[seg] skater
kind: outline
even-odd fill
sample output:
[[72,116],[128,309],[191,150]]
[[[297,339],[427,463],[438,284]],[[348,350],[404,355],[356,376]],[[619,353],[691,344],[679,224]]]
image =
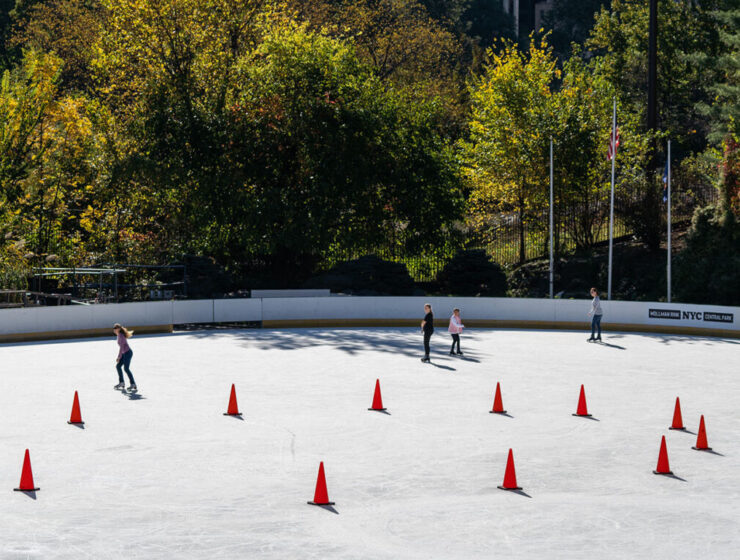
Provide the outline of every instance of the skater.
[[[592,315],[592,320],[591,325],[592,329],[591,336],[587,341],[590,342],[597,341],[601,342],[601,321],[603,313],[600,303],[600,299],[596,288],[592,286],[590,293],[593,298],[589,315]],[[598,330],[598,336],[594,336]]]
[[450,320],[448,331],[451,335],[452,339],[452,346],[450,350],[450,355],[455,355],[455,345],[457,345],[457,355],[463,355],[460,349],[460,334],[462,333],[464,326],[461,319],[459,308],[455,308],[451,317]]
[[423,335],[424,350],[425,354],[421,361],[425,363],[430,362],[430,339],[434,331],[433,320],[432,306],[428,303],[424,305],[425,315],[423,320],[421,323],[421,327]]
[[113,389],[123,390],[125,387],[123,376],[123,368],[125,370],[130,382],[129,391],[136,392],[137,388],[132,373],[130,369],[130,365],[133,353],[126,340],[133,335],[133,331],[128,330],[117,322],[114,326],[113,332],[117,337],[117,342],[119,346],[119,353],[116,362],[116,368],[118,373],[119,383]]

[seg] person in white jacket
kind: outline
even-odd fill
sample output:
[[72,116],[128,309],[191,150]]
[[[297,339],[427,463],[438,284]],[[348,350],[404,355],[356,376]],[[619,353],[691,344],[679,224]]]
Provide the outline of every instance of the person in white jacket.
[[460,334],[462,333],[464,326],[461,319],[459,309],[455,308],[451,317],[448,329],[452,337],[452,346],[450,351],[450,355],[455,355],[455,346],[457,345],[457,355],[463,355],[460,349]]
[[[592,301],[591,308],[588,314],[592,316],[592,324],[591,337],[586,341],[591,342],[601,342],[601,321],[603,314],[600,302],[598,291],[595,287],[591,287],[590,293],[593,299]],[[596,336],[597,331],[598,331],[598,335]]]

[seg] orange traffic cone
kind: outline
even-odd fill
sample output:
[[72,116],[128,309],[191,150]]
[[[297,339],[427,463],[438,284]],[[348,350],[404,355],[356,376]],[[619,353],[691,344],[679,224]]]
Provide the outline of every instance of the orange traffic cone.
[[329,501],[323,463],[323,461],[320,463],[314,497],[313,501],[306,502],[309,503],[307,504],[320,506],[333,505],[336,503]]
[[84,425],[81,416],[79,400],[77,391],[75,391],[72,409],[70,419],[67,424]]
[[231,389],[230,398],[227,412],[223,415],[235,416],[239,416],[243,415],[239,412],[238,408],[236,395],[235,388],[234,384],[232,384]]
[[683,424],[680,403],[679,397],[677,397],[674,412],[673,420],[672,424],[668,429],[675,430],[684,430],[686,429]]
[[29,450],[26,449],[19,487],[14,489],[14,491],[37,491],[41,488],[35,487],[32,472]]
[[656,471],[655,469],[653,472],[655,474],[672,475],[673,473],[670,469],[667,451],[665,436],[662,436],[662,438],[659,455]]
[[500,384],[498,381],[496,389],[493,406],[492,410],[488,412],[490,413],[506,414],[506,411],[503,407],[501,392],[500,388]]
[[509,451],[503,485],[497,487],[500,489],[505,490],[521,490],[522,488],[517,486],[516,476],[512,449],[509,449]]
[[591,417],[592,415],[588,413],[585,394],[584,385],[582,384],[581,386],[578,404],[577,407],[577,412],[572,416],[578,416]]
[[381,392],[380,388],[379,379],[376,379],[376,383],[372,405],[373,406],[367,410],[386,411],[386,408],[383,407]]
[[699,450],[711,451],[713,449],[708,446],[705,424],[704,417],[705,416],[701,415],[699,428],[696,442],[695,446],[692,446],[692,449]]

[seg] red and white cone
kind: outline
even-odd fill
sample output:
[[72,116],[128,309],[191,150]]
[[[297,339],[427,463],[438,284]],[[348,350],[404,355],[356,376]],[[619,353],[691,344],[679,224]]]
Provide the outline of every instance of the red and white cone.
[[379,381],[379,379],[376,379],[376,383],[372,405],[373,406],[367,410],[380,411],[386,411],[386,408],[383,407],[381,392]]
[[313,501],[306,502],[311,505],[324,506],[334,505],[334,502],[329,501],[324,469],[323,461],[320,463],[317,480],[314,497]]
[[577,412],[572,416],[578,416],[591,417],[592,415],[588,413],[585,394],[584,385],[582,384],[581,386],[578,404],[577,407]]
[[228,408],[226,413],[223,415],[232,416],[240,416],[243,415],[239,412],[238,407],[235,389],[235,385],[232,383]]
[[509,449],[509,451],[506,468],[503,484],[497,487],[500,489],[505,490],[521,490],[522,488],[517,486],[517,481],[516,476],[512,449]]
[[497,382],[497,386],[496,388],[493,406],[489,413],[504,414],[507,412],[504,408],[503,405],[501,391],[499,382]]
[[674,414],[672,424],[668,429],[675,430],[684,430],[686,429],[683,424],[679,397],[677,396],[674,410]]
[[26,448],[19,487],[13,489],[17,491],[29,492],[41,490],[35,486],[32,471],[29,450]]
[[653,471],[654,474],[669,475],[673,474],[670,469],[667,451],[665,436],[662,436],[662,438],[656,470]]
[[705,416],[701,415],[699,428],[697,436],[696,444],[691,448],[697,450],[710,451],[713,449],[708,446],[704,417]]
[[80,425],[84,425],[84,422],[82,421],[79,400],[77,391],[75,391],[72,409],[70,419],[67,424]]

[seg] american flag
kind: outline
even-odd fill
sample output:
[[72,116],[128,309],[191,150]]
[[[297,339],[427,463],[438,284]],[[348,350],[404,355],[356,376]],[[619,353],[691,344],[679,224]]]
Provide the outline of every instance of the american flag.
[[[617,148],[620,144],[620,139],[619,126],[616,129],[616,134],[610,134],[610,139],[608,153],[608,160],[610,161],[614,158],[616,154]],[[616,137],[616,142],[613,141]]]

